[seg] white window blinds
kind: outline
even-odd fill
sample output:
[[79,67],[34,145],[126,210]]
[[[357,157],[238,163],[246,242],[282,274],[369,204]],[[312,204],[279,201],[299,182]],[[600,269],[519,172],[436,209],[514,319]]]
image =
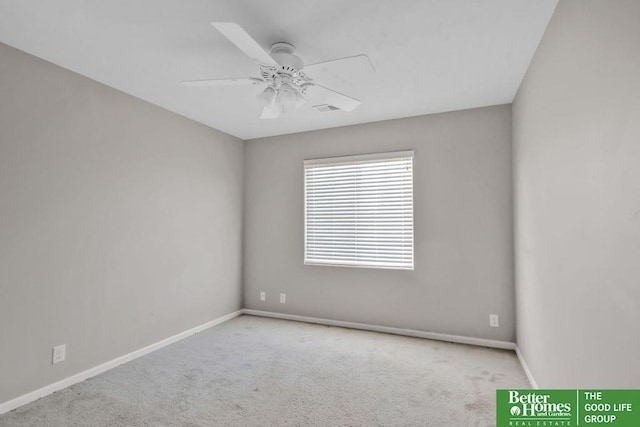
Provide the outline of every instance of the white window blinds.
[[413,269],[413,151],[325,159],[306,160],[304,164],[305,180],[305,264],[314,264],[401,269]]

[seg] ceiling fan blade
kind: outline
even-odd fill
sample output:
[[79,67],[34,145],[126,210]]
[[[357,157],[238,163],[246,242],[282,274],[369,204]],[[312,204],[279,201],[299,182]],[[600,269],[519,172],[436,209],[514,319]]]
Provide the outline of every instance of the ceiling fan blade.
[[279,110],[276,106],[272,105],[273,106],[266,106],[264,107],[260,117],[262,119],[271,119],[276,118],[280,115],[280,111]]
[[351,111],[358,107],[361,103],[361,101],[320,85],[314,83],[311,89],[313,93],[323,97],[326,104],[335,106],[342,110],[347,111]]
[[237,47],[252,59],[259,64],[270,66],[278,66],[278,63],[240,26],[236,23],[222,22],[212,22],[211,24]]
[[330,60],[307,65],[304,66],[304,72],[312,75],[317,74],[327,73],[333,76],[340,77],[346,75],[351,75],[355,77],[366,74],[375,73],[375,68],[367,55],[362,54],[353,56]]
[[222,86],[245,85],[253,85],[258,84],[262,82],[262,80],[257,78],[250,77],[248,78],[239,78],[217,79],[199,80],[183,81],[182,84],[186,86],[200,87],[201,86]]

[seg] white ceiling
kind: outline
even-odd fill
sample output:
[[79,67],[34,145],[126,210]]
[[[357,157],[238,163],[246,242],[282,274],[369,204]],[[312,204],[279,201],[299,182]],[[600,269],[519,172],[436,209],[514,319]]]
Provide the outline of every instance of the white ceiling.
[[[244,139],[507,103],[512,101],[558,0],[281,0],[277,1],[241,0],[1,0],[0,5],[0,41],[100,82],[207,125]],[[315,112],[310,101],[300,110],[273,120],[259,120],[261,108],[254,96],[262,89],[257,86],[207,87],[182,87],[181,80],[257,76],[259,67],[210,25],[211,21],[237,22],[266,49],[274,42],[285,41],[293,44],[306,64],[363,53],[368,55],[377,70],[375,74],[350,79],[316,78],[321,84],[361,100],[363,104],[352,112]]]

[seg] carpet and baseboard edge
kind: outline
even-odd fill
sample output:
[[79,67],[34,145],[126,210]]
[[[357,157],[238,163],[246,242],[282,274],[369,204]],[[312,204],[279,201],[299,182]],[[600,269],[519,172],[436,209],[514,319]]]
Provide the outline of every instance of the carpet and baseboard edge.
[[532,388],[535,389],[539,389],[539,387],[532,374],[520,349],[516,344],[515,347],[515,351],[517,356],[530,383]]
[[288,314],[248,309],[242,309],[243,314],[297,321],[318,324],[385,333],[443,341],[487,347],[511,350],[515,350],[516,345],[511,342],[446,334],[383,326],[342,321]]
[[511,342],[414,330],[335,320],[248,309],[241,309],[147,346],[99,365],[0,404],[0,415],[43,397],[100,374],[118,366],[217,325],[243,314],[266,317],[354,329],[414,337],[494,348],[511,350],[515,351],[529,381],[534,389],[538,387],[517,345]]
[[533,390],[539,388],[517,344],[511,342],[478,338],[456,335],[438,333],[382,326],[327,319],[273,312],[264,311],[249,309],[242,309],[243,314],[304,322],[332,326],[386,333],[405,336],[423,338],[442,341],[509,350],[514,350]]
[[164,347],[236,317],[242,314],[242,310],[238,310],[187,330],[117,358],[111,360],[99,365],[53,383],[0,404],[0,415],[15,409],[26,404],[78,383],[114,368],[122,364],[133,360]]

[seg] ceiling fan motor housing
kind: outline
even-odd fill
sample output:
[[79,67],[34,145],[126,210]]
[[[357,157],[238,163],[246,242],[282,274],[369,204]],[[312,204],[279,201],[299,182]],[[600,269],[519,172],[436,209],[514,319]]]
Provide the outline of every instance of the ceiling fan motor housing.
[[302,59],[295,54],[295,47],[288,43],[284,42],[280,42],[272,45],[269,53],[278,64],[278,66],[269,66],[261,65],[261,72],[263,80],[277,91],[284,85],[288,85],[298,90],[301,94],[305,93],[307,88],[312,84],[311,79],[302,72],[304,65]]
[[278,64],[286,69],[297,70],[301,69],[304,65],[302,59],[296,55],[294,46],[288,43],[284,42],[279,42],[273,44],[270,49],[270,53],[273,58]]

